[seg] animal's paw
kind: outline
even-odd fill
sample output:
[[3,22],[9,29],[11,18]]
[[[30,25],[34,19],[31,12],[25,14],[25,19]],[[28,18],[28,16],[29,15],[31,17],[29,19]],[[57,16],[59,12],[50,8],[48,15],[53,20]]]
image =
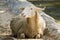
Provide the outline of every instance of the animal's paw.
[[22,34],[17,35],[17,38],[24,39],[25,38],[25,34],[24,33],[20,33]]
[[42,38],[41,37],[41,34],[37,34],[35,38],[38,39]]

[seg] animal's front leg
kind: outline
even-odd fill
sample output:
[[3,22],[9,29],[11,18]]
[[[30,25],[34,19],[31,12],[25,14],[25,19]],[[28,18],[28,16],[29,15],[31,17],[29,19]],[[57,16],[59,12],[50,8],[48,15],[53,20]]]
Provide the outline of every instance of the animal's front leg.
[[19,33],[21,34],[17,34],[17,38],[22,39],[26,38],[25,37],[25,34],[23,33]]

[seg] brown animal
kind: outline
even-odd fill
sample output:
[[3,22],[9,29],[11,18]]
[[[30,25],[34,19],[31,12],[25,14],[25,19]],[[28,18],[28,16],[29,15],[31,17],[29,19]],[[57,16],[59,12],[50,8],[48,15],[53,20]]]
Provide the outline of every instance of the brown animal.
[[45,22],[38,12],[40,10],[37,8],[32,8],[26,7],[28,8],[25,8],[23,12],[19,15],[11,20],[11,24],[10,24],[12,31],[12,33],[16,36],[18,37],[16,38],[26,38],[24,37],[33,38],[40,38],[41,36],[42,34],[43,36],[43,32],[46,27],[44,26],[46,25]]

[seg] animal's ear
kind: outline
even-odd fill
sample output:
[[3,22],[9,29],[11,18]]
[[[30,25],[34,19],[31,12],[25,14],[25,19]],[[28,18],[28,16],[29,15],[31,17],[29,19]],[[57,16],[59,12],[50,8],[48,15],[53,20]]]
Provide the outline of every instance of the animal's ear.
[[44,11],[46,9],[44,8],[34,8],[38,11]]
[[21,7],[18,9],[23,11],[25,8],[23,7]]

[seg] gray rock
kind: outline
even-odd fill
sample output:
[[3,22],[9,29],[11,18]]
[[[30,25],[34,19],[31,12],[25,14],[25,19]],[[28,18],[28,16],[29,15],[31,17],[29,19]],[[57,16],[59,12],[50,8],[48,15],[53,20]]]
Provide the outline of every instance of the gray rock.
[[[4,13],[6,14],[2,14],[0,13],[1,14],[0,19],[1,20],[0,23],[0,33],[3,34],[1,32],[3,31],[3,33],[5,32],[9,32],[7,34],[11,33],[10,32],[9,33],[10,29],[9,27],[6,26],[8,26],[10,22],[8,22],[6,21],[11,20],[11,14],[12,15],[15,15],[16,13],[16,15],[21,13],[23,11],[18,10],[20,9],[18,8],[23,6],[24,8],[28,6],[28,7],[33,5],[31,3],[26,1],[27,2],[19,2],[15,0],[15,2],[12,0],[7,0],[8,8],[9,6],[10,11],[14,12],[12,13],[7,11],[7,12]],[[44,21],[45,19],[47,26],[46,24],[48,31],[48,33],[46,29],[46,33],[43,38],[45,39],[43,40],[60,40],[60,25],[57,24],[55,19],[48,15],[43,12],[39,14],[44,18]],[[3,9],[4,11],[4,8]],[[2,17],[1,18],[1,16],[2,16]],[[14,17],[15,16],[13,16],[13,17]],[[2,27],[2,25],[3,25],[3,26]],[[48,34],[50,35],[47,35]],[[49,38],[49,36],[50,36],[50,37]],[[52,38],[52,36],[53,36],[53,37]],[[10,19],[9,19],[9,18],[10,18]]]
[[57,23],[55,19],[50,16],[49,16],[43,12],[41,12],[41,15],[44,19],[46,23],[47,30],[45,30],[45,36],[44,40],[60,40],[60,25],[58,24]]
[[0,0],[0,7],[2,5],[3,6],[8,2],[5,0]]
[[8,7],[1,7],[0,5],[0,36],[5,35],[11,35],[10,24],[10,22],[11,18],[15,16],[12,12],[11,13]]

